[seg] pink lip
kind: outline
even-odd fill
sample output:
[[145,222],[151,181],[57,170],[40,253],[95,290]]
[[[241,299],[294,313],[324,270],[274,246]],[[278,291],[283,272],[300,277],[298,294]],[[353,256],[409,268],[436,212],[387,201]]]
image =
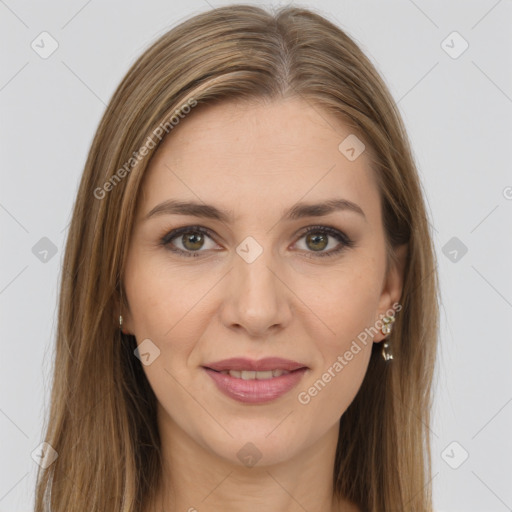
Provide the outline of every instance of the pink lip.
[[204,364],[203,367],[218,371],[231,370],[264,371],[279,369],[286,370],[291,372],[302,368],[306,368],[306,365],[295,361],[276,357],[271,357],[258,360],[251,360],[246,358],[236,357],[215,362]]
[[278,398],[286,393],[296,386],[308,368],[302,368],[281,376],[262,380],[244,380],[240,378],[231,377],[229,374],[223,374],[207,368],[204,369],[213,380],[220,391],[229,397],[240,402],[251,404],[265,403]]
[[[219,390],[229,397],[241,402],[253,404],[264,403],[278,398],[286,393],[296,386],[308,368],[304,364],[291,360],[275,357],[271,357],[258,360],[253,360],[237,357],[210,363],[203,365],[206,372],[213,380]],[[291,373],[268,379],[262,379],[246,380],[219,373],[224,370],[268,371],[277,369],[285,370]]]

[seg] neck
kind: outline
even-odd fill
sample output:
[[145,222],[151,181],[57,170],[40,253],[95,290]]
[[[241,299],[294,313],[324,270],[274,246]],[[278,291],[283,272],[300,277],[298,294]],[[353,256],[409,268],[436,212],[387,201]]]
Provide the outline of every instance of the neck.
[[245,466],[226,459],[199,444],[167,415],[159,410],[159,424],[164,468],[160,487],[145,512],[167,512],[178,510],[193,512],[204,510],[211,512],[259,512],[264,509],[276,512],[303,512],[307,510],[323,510],[327,512],[358,512],[357,508],[349,502],[334,496],[333,481],[334,460],[338,437],[338,422],[318,441],[285,461],[269,465]]

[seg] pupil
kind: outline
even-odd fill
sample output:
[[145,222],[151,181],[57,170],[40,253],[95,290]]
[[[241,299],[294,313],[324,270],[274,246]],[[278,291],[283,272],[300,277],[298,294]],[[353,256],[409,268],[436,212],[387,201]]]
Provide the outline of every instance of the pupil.
[[323,249],[327,246],[327,236],[324,234],[315,234],[317,235],[312,234],[308,234],[306,239],[306,243],[314,242],[312,243],[315,244],[320,243],[320,247],[310,247],[315,251]]
[[[183,245],[187,248],[191,250],[196,250],[201,248],[203,240],[203,235],[201,234],[193,234],[191,235],[184,235],[182,239]],[[191,245],[188,244],[193,244]]]

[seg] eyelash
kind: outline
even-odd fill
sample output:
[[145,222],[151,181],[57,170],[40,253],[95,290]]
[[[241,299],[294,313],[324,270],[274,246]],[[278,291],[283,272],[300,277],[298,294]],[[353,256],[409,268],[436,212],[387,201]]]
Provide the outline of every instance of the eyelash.
[[[341,242],[340,246],[327,252],[322,252],[306,251],[313,252],[314,256],[306,256],[311,258],[322,257],[331,257],[337,255],[347,248],[352,248],[355,244],[349,237],[342,232],[334,228],[327,226],[310,226],[303,231],[298,239],[299,240],[311,232],[318,232],[326,234]],[[198,232],[206,235],[214,240],[211,231],[201,226],[187,226],[175,229],[169,232],[161,238],[160,245],[173,252],[185,257],[199,257],[201,252],[206,252],[201,250],[195,251],[184,251],[178,248],[172,246],[171,242],[180,235],[190,232]]]

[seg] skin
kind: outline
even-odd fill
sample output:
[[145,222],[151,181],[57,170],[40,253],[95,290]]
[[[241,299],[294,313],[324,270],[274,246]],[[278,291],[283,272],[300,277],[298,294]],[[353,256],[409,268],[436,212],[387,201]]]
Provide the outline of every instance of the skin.
[[[197,108],[162,142],[145,175],[129,246],[124,281],[129,310],[123,312],[125,330],[135,335],[138,343],[148,338],[160,349],[160,356],[143,368],[158,400],[158,422],[165,464],[163,487],[157,490],[159,506],[146,510],[221,511],[357,511],[355,504],[333,498],[332,476],[340,418],[357,393],[367,370],[372,345],[386,337],[379,332],[357,354],[308,404],[299,403],[298,392],[306,390],[348,349],[359,333],[372,325],[401,298],[405,247],[398,250],[399,264],[385,274],[386,252],[379,194],[370,166],[369,147],[354,161],[349,161],[337,148],[352,131],[332,116],[295,97],[275,102],[231,102]],[[309,368],[296,389],[266,404],[243,404],[220,393],[201,365],[236,355],[256,359],[275,355],[303,363]],[[212,204],[233,214],[232,222],[166,213],[143,219],[158,204],[170,198]],[[281,220],[283,211],[299,201],[316,203],[337,197],[359,204],[365,216],[349,210],[337,211],[321,217]],[[199,246],[200,257],[179,256],[160,244],[160,239],[174,228],[198,225],[212,230],[201,242],[184,243],[181,234],[168,244],[191,253]],[[302,231],[313,225],[330,226],[346,234],[356,244],[331,257],[317,256],[343,244],[330,235],[320,241],[321,251]],[[250,235],[264,251],[250,264],[237,254],[236,247]],[[252,468],[244,465],[236,455],[250,441],[262,456]]]

